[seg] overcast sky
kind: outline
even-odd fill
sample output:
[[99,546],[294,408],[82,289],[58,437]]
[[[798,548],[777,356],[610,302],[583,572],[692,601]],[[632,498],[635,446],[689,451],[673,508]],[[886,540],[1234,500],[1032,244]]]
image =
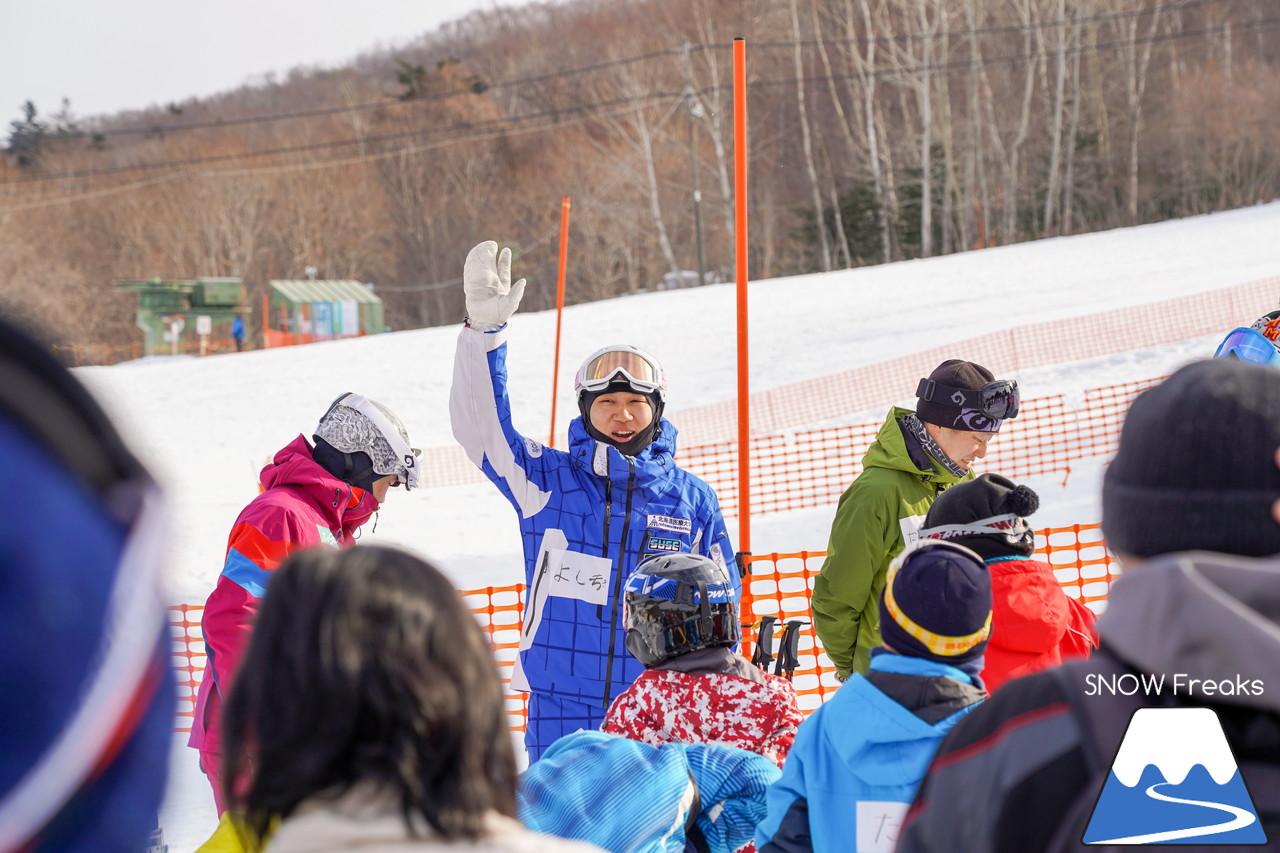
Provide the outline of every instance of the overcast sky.
[[9,122],[20,117],[23,102],[33,100],[42,116],[58,112],[63,96],[69,98],[77,118],[170,103],[239,87],[269,72],[285,72],[300,65],[337,66],[374,47],[394,47],[472,10],[518,5],[524,0],[15,0],[0,5],[0,140],[8,136]]

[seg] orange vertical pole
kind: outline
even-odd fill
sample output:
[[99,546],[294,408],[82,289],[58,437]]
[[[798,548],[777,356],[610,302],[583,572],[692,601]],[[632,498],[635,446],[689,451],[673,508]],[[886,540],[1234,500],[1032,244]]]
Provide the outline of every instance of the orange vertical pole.
[[558,384],[561,329],[565,292],[568,228],[570,208],[570,198],[566,196],[562,200],[562,209],[559,254],[556,333],[555,337],[551,415],[548,446],[554,449],[556,414],[556,403]]
[[733,43],[734,109],[735,211],[737,322],[739,475],[738,502],[740,528],[738,548],[740,552],[750,553],[750,448],[747,284],[748,280],[747,162],[745,39],[736,36]]

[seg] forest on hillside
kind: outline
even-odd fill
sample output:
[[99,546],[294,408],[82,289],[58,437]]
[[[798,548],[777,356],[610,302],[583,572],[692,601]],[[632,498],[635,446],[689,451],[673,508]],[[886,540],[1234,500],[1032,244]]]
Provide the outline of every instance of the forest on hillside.
[[461,264],[470,245],[494,238],[516,249],[516,273],[530,279],[524,305],[533,310],[554,306],[561,198],[572,198],[566,302],[582,302],[658,287],[667,273],[703,268],[710,280],[733,278],[732,39],[747,38],[750,276],[763,278],[881,263],[1246,206],[1280,196],[1280,10],[1274,0],[571,0],[475,13],[391,53],[371,53],[338,70],[296,70],[284,79],[149,111],[78,120],[71,105],[50,114],[31,105],[9,123],[0,169],[0,304],[42,326],[61,343],[120,345],[136,341],[135,294],[114,291],[112,281],[232,276],[244,278],[254,307],[271,279],[300,279],[313,266],[320,277],[371,282],[396,330],[457,322],[462,318]]

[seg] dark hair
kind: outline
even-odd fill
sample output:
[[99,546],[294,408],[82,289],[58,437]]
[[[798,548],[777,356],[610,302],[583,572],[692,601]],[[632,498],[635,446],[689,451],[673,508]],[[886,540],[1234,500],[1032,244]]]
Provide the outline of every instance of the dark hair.
[[258,613],[247,650],[224,708],[224,795],[261,842],[274,821],[288,817],[301,802],[312,797],[337,798],[357,785],[370,783],[399,806],[410,835],[425,822],[445,840],[482,838],[487,811],[515,817],[516,764],[500,679],[486,636],[451,583],[433,566],[405,552],[375,545],[343,550],[320,548],[295,553],[276,569]]

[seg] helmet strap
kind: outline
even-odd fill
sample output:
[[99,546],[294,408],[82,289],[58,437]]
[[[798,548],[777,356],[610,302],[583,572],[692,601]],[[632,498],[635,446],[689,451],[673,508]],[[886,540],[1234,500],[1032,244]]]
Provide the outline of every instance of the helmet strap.
[[641,631],[630,627],[626,632],[624,642],[626,648],[644,667],[651,667],[663,661],[662,656],[654,652]]
[[706,581],[699,581],[697,585],[698,587],[702,628],[706,636],[710,635],[714,626],[714,620],[711,614],[710,605],[708,599],[708,589]]
[[352,473],[353,465],[352,453],[344,451],[342,455],[344,460],[344,471],[340,479],[351,485],[356,486],[367,478],[371,473],[375,473],[375,470],[371,464],[363,470],[357,473]]

